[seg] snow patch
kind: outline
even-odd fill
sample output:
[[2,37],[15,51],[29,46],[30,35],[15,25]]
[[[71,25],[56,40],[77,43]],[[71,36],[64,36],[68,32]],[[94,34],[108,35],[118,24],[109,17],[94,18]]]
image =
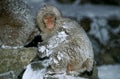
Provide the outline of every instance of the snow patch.
[[61,52],[58,52],[58,53],[57,57],[59,61],[62,59],[63,55]]
[[0,77],[5,76],[9,76],[10,78],[10,76],[14,78],[15,77],[14,72],[15,71],[11,71],[7,72],[0,74]]
[[46,60],[42,61],[42,65],[45,67],[48,67],[50,62],[49,58],[48,60]]
[[54,63],[58,64],[58,61],[55,59],[53,59]]
[[41,53],[45,52],[46,48],[45,46],[42,46],[38,48],[39,50],[37,51],[41,51]]
[[[120,70],[120,64],[116,65],[107,65],[99,66],[98,69],[98,73],[99,79],[120,79],[120,73],[119,68]],[[46,74],[46,69],[44,69],[38,70],[40,69],[33,71],[33,69],[31,67],[30,63],[27,67],[27,68],[23,75],[22,79],[45,79],[43,78],[49,76],[47,75]],[[87,78],[77,77],[76,77],[64,74],[57,74],[52,76],[53,78],[64,79],[85,79]]]
[[76,77],[64,74],[59,74],[51,76],[54,78],[61,79],[85,79],[87,78],[77,77]]
[[38,46],[38,51],[42,54],[44,55],[42,56],[46,55],[44,56],[48,56],[52,54],[52,50],[49,49],[44,46],[40,46],[39,48]]
[[66,29],[70,29],[73,28],[73,26],[72,28],[70,23],[70,25],[65,22],[64,22],[62,27]]
[[60,39],[60,43],[66,40],[66,37],[69,35],[65,35],[67,34],[63,31],[59,33],[58,34],[58,38]]
[[[45,77],[49,77],[49,75],[47,75],[48,71],[47,73],[45,68],[36,70],[34,70],[31,68],[31,64],[29,64],[26,69],[23,75],[22,79],[44,79]],[[50,77],[61,79],[86,79],[81,77],[76,77],[68,75],[67,76],[65,72],[64,74],[59,74],[53,75]]]
[[51,38],[50,37],[49,44],[47,47],[51,49],[57,47],[58,45],[59,44],[65,41],[66,41],[66,37],[69,36],[63,31],[59,32],[57,33],[59,34],[57,34]]
[[54,36],[49,39],[48,44],[47,46],[39,46],[38,49],[40,53],[41,51],[41,54],[44,54],[46,56],[50,56],[52,53],[53,52],[53,48],[57,47],[59,44],[65,41],[66,41],[66,37],[68,36],[64,31],[60,31],[62,32],[59,32]]
[[44,74],[45,76],[46,69],[37,70],[33,71],[33,68],[32,70],[31,65],[28,65],[26,70],[23,75],[22,79],[44,79]]
[[10,46],[2,45],[1,48],[8,49],[12,49],[23,48],[23,46]]
[[99,79],[120,79],[120,64],[118,65],[105,65],[98,67],[98,73]]

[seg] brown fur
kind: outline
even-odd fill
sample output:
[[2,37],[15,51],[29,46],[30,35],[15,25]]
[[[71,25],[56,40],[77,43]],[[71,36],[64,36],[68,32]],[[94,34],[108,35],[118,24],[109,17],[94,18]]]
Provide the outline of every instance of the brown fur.
[[[93,67],[93,63],[94,59],[93,51],[91,43],[84,30],[80,27],[78,23],[68,18],[63,18],[60,13],[55,7],[51,6],[46,6],[38,12],[37,20],[39,27],[41,31],[41,36],[42,34],[43,41],[47,42],[48,43],[44,43],[41,47],[40,45],[40,49],[42,46],[46,48],[45,51],[39,51],[40,53],[40,55],[38,56],[43,57],[48,55],[45,53],[49,53],[51,50],[52,52],[49,56],[51,60],[50,61],[50,65],[53,73],[62,73],[67,72],[69,74],[75,75],[79,75],[81,73],[85,71],[91,71]],[[49,12],[55,16],[56,18],[55,22],[55,26],[53,29],[49,29],[51,30],[44,28],[46,27],[42,21],[42,20],[46,14],[50,13]],[[62,34],[63,32],[63,35],[59,36],[59,34]],[[53,46],[49,47],[50,45],[54,45]],[[66,35],[66,37],[62,37],[65,35]],[[59,54],[61,58],[58,57]],[[47,51],[49,52],[46,52]]]

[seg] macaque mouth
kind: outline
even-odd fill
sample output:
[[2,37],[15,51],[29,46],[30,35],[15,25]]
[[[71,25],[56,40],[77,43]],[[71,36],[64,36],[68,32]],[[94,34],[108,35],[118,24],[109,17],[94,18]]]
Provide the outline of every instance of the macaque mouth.
[[44,17],[43,20],[45,24],[46,28],[50,29],[54,28],[55,24],[55,16],[53,15],[48,15]]

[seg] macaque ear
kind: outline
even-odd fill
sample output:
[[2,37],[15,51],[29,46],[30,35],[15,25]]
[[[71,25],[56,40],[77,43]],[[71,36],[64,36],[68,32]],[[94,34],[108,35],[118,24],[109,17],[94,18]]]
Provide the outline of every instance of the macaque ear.
[[55,26],[55,16],[53,15],[46,15],[48,16],[44,16],[43,21],[47,29],[53,29]]

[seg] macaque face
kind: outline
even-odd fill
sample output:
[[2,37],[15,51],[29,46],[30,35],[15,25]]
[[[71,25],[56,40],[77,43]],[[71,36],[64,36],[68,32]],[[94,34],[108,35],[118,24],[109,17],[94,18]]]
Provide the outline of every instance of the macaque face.
[[44,15],[43,21],[47,29],[53,29],[55,26],[55,16],[53,15],[46,15],[45,17]]

